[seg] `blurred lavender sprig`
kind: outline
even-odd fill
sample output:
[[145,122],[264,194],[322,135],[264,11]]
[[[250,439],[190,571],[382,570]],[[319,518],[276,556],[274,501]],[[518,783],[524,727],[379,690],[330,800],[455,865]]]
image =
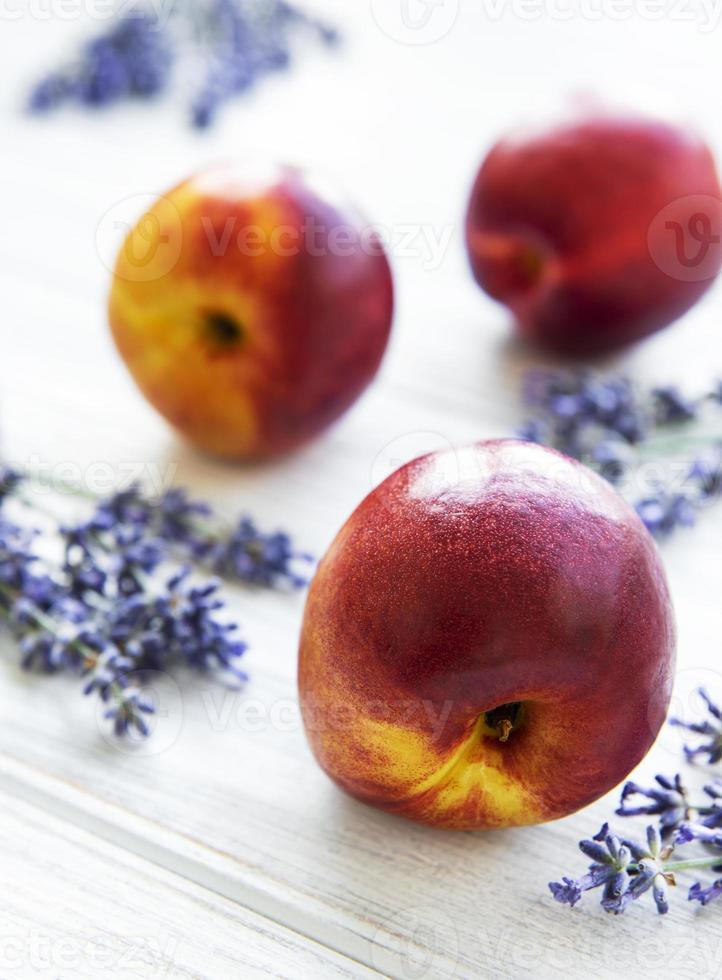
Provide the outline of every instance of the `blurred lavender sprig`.
[[[644,893],[651,890],[658,910],[662,915],[668,911],[668,886],[676,884],[676,875],[681,872],[710,870],[719,875],[722,871],[722,781],[716,780],[703,787],[699,799],[693,799],[680,774],[671,777],[656,775],[656,785],[648,788],[629,780],[623,787],[617,816],[627,818],[655,816],[658,820],[657,826],[647,825],[647,847],[628,837],[612,833],[606,823],[593,839],[579,842],[580,851],[592,860],[587,873],[576,879],[565,877],[548,885],[556,901],[573,906],[579,902],[585,892],[601,887],[601,905],[607,912],[622,913]],[[702,755],[711,763],[719,762],[721,757],[717,751],[722,713],[704,691],[700,691],[713,722],[670,722],[712,740],[698,747],[684,747],[687,761],[695,761]],[[722,896],[722,877],[710,882],[695,881],[688,890],[688,899],[706,905]],[[697,854],[671,861],[673,853],[697,844]]]
[[143,3],[119,6],[109,29],[86,43],[74,61],[45,75],[32,90],[28,102],[30,112],[44,113],[70,102],[97,109],[130,98],[152,99],[168,89],[173,79],[192,83],[190,110],[193,125],[202,129],[212,124],[222,104],[250,90],[269,74],[290,68],[296,36],[303,33],[317,37],[328,46],[339,40],[337,31],[286,0],[167,0],[160,9]]
[[[657,387],[645,392],[623,377],[603,377],[587,371],[531,371],[524,377],[523,400],[532,413],[517,433],[518,437],[549,446],[585,463],[621,490],[628,497],[645,525],[658,540],[668,537],[676,528],[693,526],[700,511],[722,495],[722,391],[719,387],[697,399],[688,398],[675,386]],[[666,463],[669,471],[678,470],[676,478],[664,480],[648,468],[649,462]],[[704,424],[704,415],[712,410],[717,418],[716,432],[711,436]],[[689,459],[689,446],[695,447],[695,455]]]

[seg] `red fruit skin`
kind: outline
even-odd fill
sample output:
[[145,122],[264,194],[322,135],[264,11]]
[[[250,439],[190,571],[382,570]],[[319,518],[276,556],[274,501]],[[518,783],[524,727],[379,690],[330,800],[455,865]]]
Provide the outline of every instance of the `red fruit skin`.
[[[297,449],[335,422],[363,392],[377,373],[389,338],[393,314],[393,284],[389,263],[380,240],[347,201],[338,199],[320,182],[293,167],[264,168],[260,174],[250,167],[227,165],[198,173],[161,197],[130,233],[118,257],[109,304],[109,317],[115,344],[142,392],[160,413],[195,445],[215,455],[236,459],[272,457]],[[227,317],[242,327],[238,343],[216,342],[208,330],[208,314]]]
[[[633,117],[597,116],[522,139],[504,139],[491,150],[478,173],[472,192],[466,220],[467,243],[473,274],[484,290],[513,310],[521,335],[558,353],[575,356],[602,353],[630,343],[659,330],[684,314],[710,286],[722,263],[722,246],[713,240],[707,249],[698,241],[695,221],[701,212],[714,240],[722,229],[722,193],[711,152],[693,133],[662,122]],[[666,227],[665,216],[681,227],[684,238],[684,251],[679,259],[674,228]],[[698,267],[686,265],[688,259],[699,260]]]
[[[308,738],[319,764],[340,787],[364,802],[433,826],[470,829],[537,823],[565,816],[592,802],[622,781],[649,750],[665,718],[673,679],[675,630],[666,581],[654,543],[636,515],[610,486],[576,462],[539,446],[510,440],[480,443],[459,451],[427,455],[402,467],[371,493],[350,517],[321,563],[308,596],[300,644],[299,693]],[[483,722],[484,713],[514,701],[523,703],[523,719],[505,744]]]

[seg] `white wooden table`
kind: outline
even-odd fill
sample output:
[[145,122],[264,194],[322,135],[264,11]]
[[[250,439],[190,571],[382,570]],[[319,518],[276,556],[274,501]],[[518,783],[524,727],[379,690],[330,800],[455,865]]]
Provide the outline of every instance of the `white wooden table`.
[[[449,32],[424,46],[402,43],[381,29],[367,0],[353,0],[340,11],[324,5],[346,29],[348,44],[337,56],[309,55],[293,76],[270,81],[254,98],[227,111],[218,129],[202,137],[182,127],[180,106],[125,108],[93,118],[70,112],[43,123],[24,119],[16,111],[21,86],[71,38],[88,30],[86,19],[1,19],[0,290],[0,415],[3,455],[21,464],[44,465],[95,484],[135,472],[150,481],[173,478],[231,513],[248,508],[263,524],[288,526],[303,546],[321,554],[343,520],[364,494],[400,461],[435,446],[510,433],[519,420],[517,382],[533,355],[508,340],[506,316],[472,286],[462,248],[461,220],[470,179],[484,149],[509,125],[544,113],[568,92],[587,88],[682,107],[699,122],[722,158],[720,30],[704,32],[704,12],[691,19],[562,19],[541,7],[538,20],[473,0],[438,8],[432,33]],[[614,920],[590,900],[571,912],[552,903],[546,882],[584,869],[574,844],[612,814],[615,796],[553,826],[484,834],[432,832],[366,808],[342,796],[314,764],[299,724],[295,690],[296,647],[303,597],[235,592],[231,599],[250,644],[248,686],[241,695],[187,677],[163,691],[163,713],[152,741],[137,751],[104,740],[93,709],[72,680],[28,677],[15,666],[13,645],[2,639],[0,678],[0,978],[23,978],[325,976],[466,977],[714,977],[722,975],[721,907],[698,910],[679,900],[665,920],[640,907]],[[182,445],[139,397],[111,345],[103,313],[115,222],[138,213],[147,198],[205,163],[259,149],[279,158],[320,166],[341,177],[370,215],[393,235],[399,306],[394,338],[379,381],[341,423],[308,450],[286,461],[254,469],[216,465]],[[700,682],[722,693],[719,587],[722,509],[664,548],[680,625],[678,711]],[[722,369],[721,286],[676,328],[611,363],[646,379],[686,381],[699,389]],[[666,731],[641,773],[674,772],[679,764],[679,738]],[[447,244],[442,262],[433,262],[423,233]],[[394,0],[374,5],[392,36]],[[418,230],[413,255],[402,241],[411,225]]]

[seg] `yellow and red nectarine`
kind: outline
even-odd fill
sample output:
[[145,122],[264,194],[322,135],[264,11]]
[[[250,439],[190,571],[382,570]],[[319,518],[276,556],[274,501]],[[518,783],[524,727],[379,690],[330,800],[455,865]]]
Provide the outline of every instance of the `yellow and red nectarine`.
[[362,801],[414,820],[441,827],[479,829],[541,822],[564,816],[595,800],[625,778],[651,747],[667,712],[673,675],[675,631],[666,582],[654,542],[634,512],[607,483],[576,462],[536,445],[511,440],[490,442],[419,458],[395,472],[363,501],[339,533],[319,567],[309,593],[300,642],[299,686],[303,718],[311,746],[322,767],[341,787]]
[[337,203],[334,193],[292,168],[265,169],[260,175],[250,168],[228,166],[195,175],[161,197],[130,231],[117,259],[110,298],[110,321],[115,343],[139,387],[156,409],[195,445],[211,453],[235,459],[272,456],[293,450],[321,432],[351,406],[374,377],[386,347],[392,320],[393,292],[390,268],[378,235],[344,202]]

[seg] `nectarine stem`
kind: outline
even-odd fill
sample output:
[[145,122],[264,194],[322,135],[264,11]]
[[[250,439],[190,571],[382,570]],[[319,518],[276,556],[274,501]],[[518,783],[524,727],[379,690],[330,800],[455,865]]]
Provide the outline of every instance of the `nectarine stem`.
[[488,735],[495,734],[500,742],[507,743],[514,730],[518,727],[521,717],[521,703],[516,702],[501,705],[484,713],[483,719]]
[[513,723],[508,719],[504,719],[499,723],[497,727],[500,733],[499,736],[499,741],[503,742],[507,742],[513,729]]

